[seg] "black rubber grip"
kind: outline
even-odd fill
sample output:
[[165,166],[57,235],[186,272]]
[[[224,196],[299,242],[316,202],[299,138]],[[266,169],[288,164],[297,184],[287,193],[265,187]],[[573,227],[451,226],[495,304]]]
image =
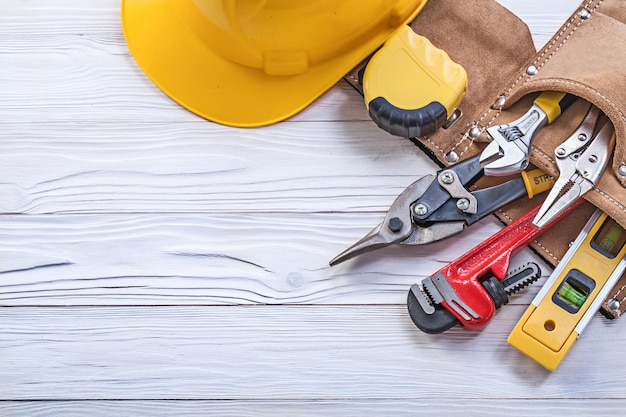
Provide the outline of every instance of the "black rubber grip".
[[393,135],[408,138],[420,137],[432,133],[439,127],[444,124],[447,119],[447,112],[445,107],[438,102],[432,102],[422,108],[409,110],[401,109],[391,104],[383,97],[377,97],[369,103],[369,114],[373,121],[382,129]]
[[561,110],[561,113],[567,109],[570,105],[578,99],[578,97],[570,93],[567,93],[559,102],[559,106]]

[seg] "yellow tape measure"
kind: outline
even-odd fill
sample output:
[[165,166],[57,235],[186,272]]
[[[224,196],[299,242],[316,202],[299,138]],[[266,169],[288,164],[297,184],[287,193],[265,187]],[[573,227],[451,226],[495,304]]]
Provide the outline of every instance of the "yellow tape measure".
[[598,209],[587,223],[566,254],[519,321],[509,336],[508,343],[532,358],[549,370],[555,370],[601,305],[603,301],[622,274],[626,267],[626,231],[616,222]]
[[447,53],[437,48],[426,38],[417,34],[408,26],[403,26],[388,39],[382,48],[373,55],[364,70],[361,81],[365,100],[370,115],[379,127],[394,135],[410,138],[417,137],[432,133],[452,117],[463,98],[467,87],[467,75],[464,68],[450,59]]

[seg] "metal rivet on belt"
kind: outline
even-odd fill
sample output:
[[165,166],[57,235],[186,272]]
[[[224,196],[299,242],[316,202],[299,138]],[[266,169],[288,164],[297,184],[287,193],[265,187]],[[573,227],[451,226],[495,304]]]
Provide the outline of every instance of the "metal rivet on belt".
[[474,125],[469,131],[469,133],[468,133],[471,138],[475,138],[479,136],[481,132],[481,129],[477,126]]
[[533,76],[537,74],[538,70],[538,68],[534,65],[530,65],[526,70],[526,74],[530,76]]
[[586,20],[590,18],[591,17],[591,13],[587,8],[583,9],[578,13],[578,15],[581,19]]
[[454,151],[449,151],[445,156],[446,160],[449,162],[453,163],[457,161],[458,161],[459,158],[457,153]]
[[621,164],[618,169],[618,173],[622,176],[626,176],[626,164]]
[[610,309],[615,310],[619,310],[620,306],[620,302],[616,299],[614,298],[610,298],[612,299],[608,300],[607,305]]
[[506,97],[502,95],[498,97],[493,106],[493,107],[497,108],[501,108],[505,105],[506,101]]

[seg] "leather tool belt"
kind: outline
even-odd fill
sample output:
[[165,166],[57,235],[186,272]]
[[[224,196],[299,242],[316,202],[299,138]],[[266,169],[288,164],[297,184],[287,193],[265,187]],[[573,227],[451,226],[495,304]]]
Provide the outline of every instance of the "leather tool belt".
[[[482,152],[488,140],[484,133],[474,138],[468,132],[475,126],[481,129],[515,120],[527,110],[540,92],[551,90],[571,93],[595,105],[609,117],[615,128],[616,144],[612,160],[596,187],[585,195],[587,202],[566,219],[567,227],[551,228],[530,246],[552,266],[557,264],[597,206],[626,228],[626,0],[593,0],[583,2],[542,49],[536,51],[529,29],[519,18],[492,0],[469,0],[461,8],[456,0],[430,0],[411,25],[415,32],[426,37],[466,69],[468,76],[468,90],[459,108],[463,114],[460,120],[447,130],[440,129],[431,136],[416,138],[418,144],[444,167]],[[554,149],[571,134],[585,115],[588,106],[580,99],[554,123],[543,127],[533,139],[530,162],[555,177],[559,174],[554,158]],[[603,313],[613,319],[626,310],[626,274],[620,280],[603,304]],[[507,225],[542,201],[536,199],[519,201],[495,213]],[[357,76],[359,67],[344,78],[360,91]],[[484,182],[476,185],[481,188],[489,184]],[[498,178],[485,178],[494,182]]]

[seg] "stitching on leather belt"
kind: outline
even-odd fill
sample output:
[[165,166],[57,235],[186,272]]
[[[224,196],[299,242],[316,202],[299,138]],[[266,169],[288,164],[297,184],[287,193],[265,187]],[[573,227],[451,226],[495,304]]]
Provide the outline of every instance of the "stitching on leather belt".
[[594,190],[597,191],[597,192],[611,203],[617,207],[624,212],[626,212],[626,207],[625,207],[618,201],[597,187],[594,187]]
[[[532,64],[536,66],[540,69],[552,58],[573,35],[585,20],[580,18],[579,14],[582,9],[586,9],[590,11],[590,16],[588,20],[593,16],[593,12],[595,12],[604,0],[599,0],[591,10],[589,9],[595,0],[590,0],[579,8],[571,17],[562,29],[550,43],[543,48]],[[524,71],[502,96],[507,98],[514,89],[524,80],[521,84],[522,86],[533,78]],[[556,261],[561,261],[543,245],[537,241],[533,242],[546,254]],[[491,124],[500,113],[499,111],[491,122]],[[575,21],[578,21],[576,25],[572,27]],[[534,146],[533,150],[538,150]],[[489,113],[488,110],[485,115]]]
[[[551,42],[543,48],[532,64],[541,68],[552,58],[575,32],[584,21],[578,17],[578,13],[575,12],[563,28]],[[483,131],[492,125],[501,113],[501,108],[496,109],[489,107],[477,121],[467,124],[465,128],[468,128],[459,141],[450,148],[450,151],[454,151],[464,142],[469,138],[469,129],[475,126],[479,128]],[[512,90],[516,88],[521,81],[524,80],[523,85],[533,77],[523,72],[520,75],[506,91],[505,93],[500,95],[506,98]],[[474,142],[476,138],[471,138],[466,146],[459,154],[460,157],[469,149]],[[491,119],[485,125],[481,126],[482,121],[494,111],[496,112]],[[603,0],[599,0],[590,12],[592,17],[594,11],[596,11],[601,4]],[[591,0],[581,7],[588,8],[595,0]],[[444,155],[447,152],[437,147]],[[576,20],[578,20],[578,24],[571,28]]]
[[[561,48],[572,36],[585,20],[578,18],[578,13],[575,12],[563,28],[551,42],[543,48],[537,57],[532,63],[540,69],[545,65]],[[484,130],[492,125],[501,113],[500,109],[495,110],[496,112],[486,125],[481,127],[480,124],[494,110],[491,106],[483,114],[475,125]],[[502,96],[506,97],[524,80],[521,85],[523,85],[532,79],[533,77],[523,72],[520,75],[506,91]],[[466,132],[458,143],[453,146],[451,150],[456,149],[464,141],[469,137],[468,132]],[[590,10],[591,14],[590,19],[604,0],[599,0],[597,4]],[[595,1],[591,0],[581,7],[588,9]],[[469,144],[466,146],[461,155],[474,143],[474,139],[471,139]],[[579,21],[576,25],[572,27],[575,21]]]
[[560,82],[564,84],[571,84],[589,91],[598,96],[603,98],[609,103],[613,105],[617,111],[625,124],[626,122],[626,117],[619,107],[615,103],[615,102],[607,97],[603,94],[597,90],[586,85],[573,82],[569,80],[561,80]]
[[[541,54],[537,57],[533,63],[536,66],[540,69],[552,58],[571,37],[582,24],[585,20],[578,18],[578,13],[572,15],[567,24],[559,34],[553,39],[551,43],[544,48]],[[603,0],[600,0],[590,11],[590,16],[587,20],[591,19],[594,13],[602,3]],[[548,56],[541,62],[543,58],[554,46],[567,31],[567,34]],[[525,83],[527,82],[533,77],[523,73],[522,76],[515,82],[518,83],[525,75],[526,77]],[[582,7],[586,9],[594,2],[591,0]],[[576,19],[578,22],[568,33],[568,30]],[[505,94],[508,94],[515,87],[515,83]]]

